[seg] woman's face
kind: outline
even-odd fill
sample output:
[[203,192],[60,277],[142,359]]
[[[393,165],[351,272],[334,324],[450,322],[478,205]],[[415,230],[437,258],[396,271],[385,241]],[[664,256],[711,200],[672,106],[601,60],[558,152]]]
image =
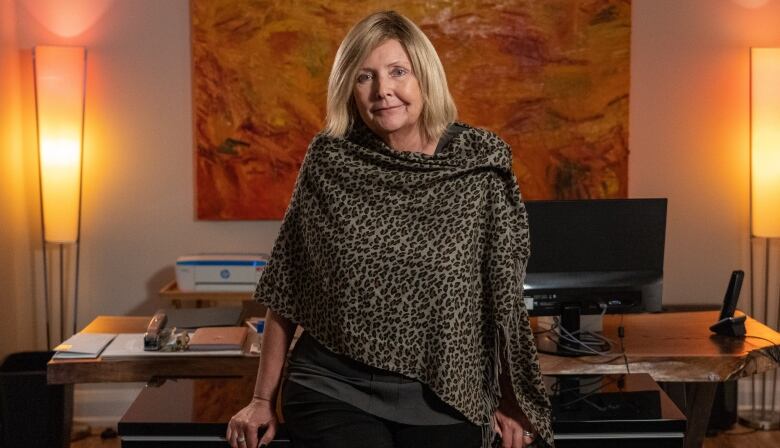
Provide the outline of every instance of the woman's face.
[[409,57],[398,40],[390,39],[380,44],[368,55],[359,68],[353,94],[358,111],[365,124],[375,133],[387,142],[395,136],[402,138],[419,134],[418,121],[422,111],[423,101],[418,81],[413,72]]

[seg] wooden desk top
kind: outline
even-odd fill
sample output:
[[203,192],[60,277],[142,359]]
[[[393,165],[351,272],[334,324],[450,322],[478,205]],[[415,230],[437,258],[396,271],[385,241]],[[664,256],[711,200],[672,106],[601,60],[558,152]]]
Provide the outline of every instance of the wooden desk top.
[[[750,317],[746,319],[747,338],[733,338],[716,335],[709,331],[709,326],[717,320],[719,311],[689,312],[646,314],[627,314],[622,317],[625,332],[624,345],[631,373],[647,372],[657,381],[696,382],[713,382],[735,379],[774,369],[780,361],[780,334]],[[618,330],[621,320],[621,315],[606,315],[604,319],[603,335],[617,342],[616,355],[601,356],[563,357],[540,353],[539,357],[542,371],[546,374],[607,374],[626,373],[625,361],[620,354]]]
[[[751,318],[746,318],[747,338],[730,338],[714,335],[707,329],[718,317],[718,311],[689,312],[627,315],[622,317],[625,330],[624,344],[631,373],[648,373],[657,381],[696,382],[716,382],[744,377],[776,368],[780,359],[780,334]],[[53,360],[48,363],[47,377],[50,384],[62,384],[96,382],[145,382],[155,378],[186,378],[248,376],[257,375],[258,356],[246,355],[241,357],[210,357],[117,359],[107,360]],[[539,357],[542,371],[545,375],[572,374],[613,374],[626,372],[624,360],[619,354],[619,340],[617,330],[621,320],[620,315],[606,315],[604,319],[604,335],[618,343],[615,356],[599,356],[563,357],[540,353]],[[150,317],[131,317],[99,316],[82,331],[88,332],[143,333]]]

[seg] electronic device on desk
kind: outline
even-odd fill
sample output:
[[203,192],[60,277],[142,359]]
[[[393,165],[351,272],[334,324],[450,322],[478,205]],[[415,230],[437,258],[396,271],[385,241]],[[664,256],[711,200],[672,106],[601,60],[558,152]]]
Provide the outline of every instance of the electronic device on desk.
[[[553,343],[552,351],[562,355],[598,354],[598,350],[581,349],[580,316],[661,311],[667,201],[663,198],[646,199],[569,200],[565,201],[529,201],[525,203],[529,221],[531,252],[524,284],[525,303],[530,316],[560,316],[556,331],[561,335]],[[550,346],[552,332],[546,332],[538,342],[542,350],[545,345]]]
[[[734,270],[731,275],[724,297],[722,308],[717,322],[708,328],[717,335],[731,337],[744,337],[746,333],[745,323],[746,315],[734,317],[744,277],[744,272],[740,270]],[[738,380],[730,380],[719,383],[715,391],[715,395],[707,428],[708,434],[713,433],[731,428],[738,420],[737,406],[738,402]],[[714,335],[711,337],[719,337]]]
[[198,255],[188,255],[179,257],[176,262],[176,279],[179,290],[183,292],[205,291],[226,292],[253,292],[257,282],[267,263],[268,258],[267,254],[200,254]]
[[711,331],[719,335],[736,337],[745,336],[746,332],[745,324],[746,316],[744,315],[734,317],[734,315],[739,297],[744,276],[744,271],[737,270],[732,272],[728,286],[725,295],[719,319],[716,323],[709,327]]

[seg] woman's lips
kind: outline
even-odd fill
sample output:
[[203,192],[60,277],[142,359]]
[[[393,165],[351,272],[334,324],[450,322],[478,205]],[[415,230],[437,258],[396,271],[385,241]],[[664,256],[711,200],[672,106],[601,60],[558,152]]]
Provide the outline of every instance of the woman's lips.
[[374,109],[373,108],[372,113],[376,113],[388,111],[400,108],[404,105],[397,105],[395,106],[383,107]]

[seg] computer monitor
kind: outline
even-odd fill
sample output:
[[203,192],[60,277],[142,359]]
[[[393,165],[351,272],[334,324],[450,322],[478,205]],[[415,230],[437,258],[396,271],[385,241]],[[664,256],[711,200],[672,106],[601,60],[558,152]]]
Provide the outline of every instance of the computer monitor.
[[524,286],[525,304],[531,316],[563,316],[561,326],[571,330],[579,330],[579,314],[654,312],[661,310],[667,199],[606,199],[601,200],[527,201],[525,205],[528,213],[531,249]]

